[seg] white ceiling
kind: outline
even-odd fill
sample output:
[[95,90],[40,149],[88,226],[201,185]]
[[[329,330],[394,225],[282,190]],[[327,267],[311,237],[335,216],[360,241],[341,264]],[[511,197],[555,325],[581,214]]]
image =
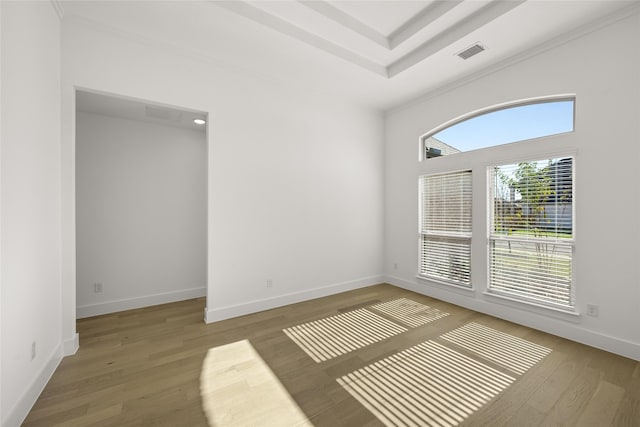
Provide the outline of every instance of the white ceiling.
[[525,0],[495,1],[476,0],[420,1],[355,1],[332,2],[315,0],[311,1],[219,1],[214,4],[230,10],[255,22],[295,38],[321,50],[333,54],[386,78],[390,78],[408,69],[464,36],[485,25],[522,4]]
[[[335,8],[346,14],[350,15],[354,19],[370,27],[382,35],[388,37],[396,30],[433,2],[423,1],[332,1],[323,2],[319,1],[311,2],[311,1],[304,4],[314,6],[326,3],[331,7]],[[457,1],[451,1],[453,5]]]
[[[219,65],[272,80],[276,79],[302,90],[315,90],[344,97],[374,108],[386,110],[515,57],[525,55],[539,46],[577,31],[588,31],[608,16],[637,8],[639,1],[589,0],[545,0],[345,1],[337,0],[293,1],[119,1],[62,2],[66,19],[79,19],[138,36],[164,46],[215,61]],[[487,49],[465,61],[456,54],[478,42]]]
[[197,124],[192,121],[195,119],[201,119],[206,121],[207,116],[206,113],[171,106],[155,104],[133,99],[111,96],[80,90],[76,92],[76,110],[83,112],[152,123],[192,130],[205,133],[207,125]]

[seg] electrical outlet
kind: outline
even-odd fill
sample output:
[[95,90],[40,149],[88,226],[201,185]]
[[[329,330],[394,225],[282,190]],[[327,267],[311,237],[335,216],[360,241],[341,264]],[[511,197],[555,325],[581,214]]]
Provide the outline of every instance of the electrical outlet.
[[393,269],[396,270],[398,269],[398,263],[394,263],[393,265]]
[[266,286],[267,288],[271,288],[273,286],[273,282],[272,279],[267,279],[266,282]]
[[101,293],[103,292],[103,288],[102,283],[97,282],[95,283],[94,284],[94,293]]
[[31,360],[34,360],[36,357],[36,341],[33,341],[31,347]]
[[587,316],[594,317],[598,317],[599,313],[599,307],[596,305],[591,304],[587,304],[586,308],[587,310],[586,312]]

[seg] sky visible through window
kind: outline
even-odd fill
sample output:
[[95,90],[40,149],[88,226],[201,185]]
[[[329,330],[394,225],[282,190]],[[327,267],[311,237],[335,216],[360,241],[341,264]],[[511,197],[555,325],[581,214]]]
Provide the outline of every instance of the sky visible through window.
[[574,127],[574,100],[564,100],[563,101],[545,102],[512,107],[488,113],[460,122],[431,136],[436,139],[445,143],[461,151],[467,151],[520,141],[572,131]]

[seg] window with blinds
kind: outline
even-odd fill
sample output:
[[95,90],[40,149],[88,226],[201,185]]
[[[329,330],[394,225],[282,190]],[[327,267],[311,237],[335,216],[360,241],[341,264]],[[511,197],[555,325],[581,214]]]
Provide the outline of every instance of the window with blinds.
[[491,214],[489,228],[489,292],[544,305],[567,309],[574,308],[573,263],[574,233],[573,206],[574,193],[573,157],[567,157],[536,161],[530,161],[492,167],[490,171],[489,205]]
[[419,275],[426,278],[433,279],[460,286],[471,287],[471,247],[472,225],[472,191],[471,170],[450,173],[424,176],[420,177],[421,198]]

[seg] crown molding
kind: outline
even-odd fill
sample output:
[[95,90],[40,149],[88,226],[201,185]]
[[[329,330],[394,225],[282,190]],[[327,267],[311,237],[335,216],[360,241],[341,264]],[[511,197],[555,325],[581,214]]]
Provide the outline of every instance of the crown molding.
[[390,78],[406,70],[419,63],[474,31],[484,26],[510,11],[523,4],[527,0],[515,0],[511,1],[495,1],[484,7],[468,17],[464,19],[454,26],[450,27],[424,43],[417,48],[392,63],[387,67],[387,71]]
[[386,67],[340,46],[323,38],[301,28],[250,4],[240,0],[231,0],[229,1],[213,1],[210,3],[236,13],[246,18],[286,35],[350,62],[381,76],[388,77]]
[[447,1],[436,1],[427,6],[389,35],[389,48],[393,49],[401,44],[448,12],[455,7],[462,3],[465,0],[451,0]]
[[560,35],[525,52],[517,54],[485,68],[471,73],[420,94],[414,99],[399,106],[388,109],[384,113],[386,117],[390,117],[396,114],[449,92],[519,63],[540,55],[548,51],[614,24],[622,20],[629,18],[634,15],[640,16],[640,2],[633,2],[633,4],[589,23]]
[[296,0],[301,4],[311,9],[325,17],[341,25],[349,30],[359,34],[374,43],[390,51],[397,47],[423,29],[463,2],[464,0],[435,1],[427,5],[416,14],[391,33],[389,36],[385,36],[352,16],[333,6],[328,2],[324,0]]
[[[455,42],[459,39],[489,23],[524,3],[527,0],[495,0],[454,25],[446,29],[389,64],[380,64],[285,20],[265,10],[259,8],[243,0],[226,0],[224,1],[211,1],[211,3],[286,35],[324,51],[389,79],[421,62]],[[323,0],[306,1],[298,0],[298,2],[349,30],[362,36],[372,43],[389,51],[401,44],[463,2],[465,0],[437,1],[429,4],[387,37],[355,18]]]
[[372,42],[386,49],[390,49],[390,39],[364,23],[350,15],[335,7],[326,1],[322,0],[298,0],[299,3],[311,9],[325,17],[366,38]]

